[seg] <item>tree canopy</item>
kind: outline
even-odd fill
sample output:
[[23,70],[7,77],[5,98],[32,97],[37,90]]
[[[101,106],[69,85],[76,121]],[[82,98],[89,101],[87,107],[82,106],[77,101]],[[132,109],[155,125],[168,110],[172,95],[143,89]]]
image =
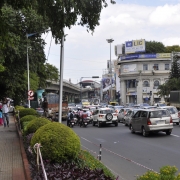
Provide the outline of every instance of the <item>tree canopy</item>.
[[[94,33],[95,27],[99,25],[100,15],[103,7],[107,7],[107,0],[58,0],[54,1],[46,0],[1,0],[0,3],[0,77],[1,75],[0,84],[0,96],[8,96],[14,99],[18,102],[24,98],[27,98],[27,51],[29,56],[30,84],[30,89],[35,90],[39,87],[44,88],[46,85],[46,80],[49,79],[58,80],[58,69],[52,65],[46,63],[46,59],[44,51],[45,42],[41,37],[42,33],[43,33],[50,29],[54,38],[56,43],[60,43],[64,34],[63,29],[67,27],[71,28],[71,26],[76,25],[86,26],[87,31]],[[27,38],[27,34],[31,33],[36,33],[31,36]],[[115,2],[111,0],[110,2],[114,4]]]

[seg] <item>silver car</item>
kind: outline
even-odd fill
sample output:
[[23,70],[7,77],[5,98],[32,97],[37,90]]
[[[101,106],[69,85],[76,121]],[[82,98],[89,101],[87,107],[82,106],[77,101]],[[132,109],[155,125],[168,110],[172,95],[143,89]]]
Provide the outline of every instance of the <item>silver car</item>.
[[132,109],[133,108],[123,108],[119,111],[118,116],[118,122],[120,122],[125,123],[125,122],[124,118],[128,111]]
[[125,116],[124,115],[125,126],[129,126],[130,121],[132,117],[136,112],[140,110],[141,109],[131,109],[133,110],[129,110]]
[[134,116],[133,115],[130,121],[129,128],[130,129],[132,133],[139,132],[140,132],[144,135],[142,136],[149,136],[147,135],[151,132],[157,132],[161,131],[166,132],[167,135],[170,135],[172,131],[173,127],[173,123],[172,118],[168,110],[164,109],[158,109],[154,110],[150,109],[144,110],[144,109],[136,112]]

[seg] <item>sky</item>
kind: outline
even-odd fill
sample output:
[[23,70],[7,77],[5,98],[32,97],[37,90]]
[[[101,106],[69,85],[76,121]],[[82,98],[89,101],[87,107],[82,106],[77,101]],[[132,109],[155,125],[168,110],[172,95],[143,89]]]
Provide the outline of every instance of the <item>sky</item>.
[[[117,4],[111,5],[108,0],[108,7],[103,9],[101,13],[100,22],[99,20],[100,25],[95,28],[93,35],[87,32],[86,27],[74,26],[71,29],[65,28],[66,39],[64,45],[64,58],[63,79],[68,80],[70,79],[72,83],[77,84],[83,76],[83,80],[89,79],[93,76],[99,76],[100,78],[96,80],[97,82],[101,80],[103,74],[107,68],[107,62],[110,58],[110,45],[106,40],[111,38],[114,40],[111,46],[111,60],[116,60],[117,56],[115,55],[114,46],[119,44],[126,43],[124,41],[144,39],[147,41],[155,41],[162,42],[165,46],[180,45],[180,0],[115,0]],[[45,51],[47,62],[55,66],[60,70],[60,44],[56,45],[54,39],[51,40],[51,32],[43,36],[46,42]]]

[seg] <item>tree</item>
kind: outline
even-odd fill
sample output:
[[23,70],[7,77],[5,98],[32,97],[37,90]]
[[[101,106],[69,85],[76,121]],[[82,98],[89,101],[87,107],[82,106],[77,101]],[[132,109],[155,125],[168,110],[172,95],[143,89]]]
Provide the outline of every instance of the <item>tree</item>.
[[178,45],[174,45],[172,46],[167,46],[165,47],[166,51],[165,49],[166,53],[179,52],[180,52],[180,46]]
[[146,41],[146,53],[165,53],[166,51],[166,49],[162,42],[150,41]]
[[169,78],[171,79],[175,78],[179,78],[180,76],[180,65],[179,60],[180,60],[179,56],[175,54],[175,56],[173,53],[173,60],[172,64]]
[[[21,0],[17,1],[11,0],[2,0],[0,3],[0,65],[1,69],[0,74],[1,78],[0,81],[0,96],[9,96],[14,99],[16,97],[18,102],[21,98],[25,98],[27,94],[27,83],[26,74],[27,64],[26,57],[27,53],[26,49],[28,45],[29,60],[30,80],[32,87],[45,87],[47,78],[52,78],[57,80],[58,76],[57,74],[58,70],[55,67],[45,64],[46,60],[44,52],[45,41],[41,39],[41,34],[44,32],[50,27],[51,31],[56,43],[60,43],[64,34],[63,27],[67,27],[71,28],[72,25],[77,25],[86,26],[88,33],[90,30],[93,34],[95,27],[99,25],[100,14],[103,7],[107,7],[107,3],[106,0],[58,0],[54,1],[42,0]],[[36,32],[37,33],[27,39],[25,35]],[[56,70],[51,75],[47,74],[50,69]],[[115,2],[111,0],[113,5]]]

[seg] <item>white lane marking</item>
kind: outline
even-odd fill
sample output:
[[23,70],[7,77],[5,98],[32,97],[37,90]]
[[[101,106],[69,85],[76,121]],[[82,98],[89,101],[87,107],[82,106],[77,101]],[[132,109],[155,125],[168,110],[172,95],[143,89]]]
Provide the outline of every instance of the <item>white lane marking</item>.
[[[103,147],[101,148],[108,152],[117,156],[130,162],[135,164],[148,170],[151,171],[152,171],[157,173],[159,173],[154,170],[150,168],[148,168],[148,167],[141,164],[132,160],[121,155],[110,150],[106,148]],[[96,146],[99,146],[97,144],[83,137],[79,137],[90,143]]]
[[180,136],[173,134],[171,134],[171,136],[180,137]]

